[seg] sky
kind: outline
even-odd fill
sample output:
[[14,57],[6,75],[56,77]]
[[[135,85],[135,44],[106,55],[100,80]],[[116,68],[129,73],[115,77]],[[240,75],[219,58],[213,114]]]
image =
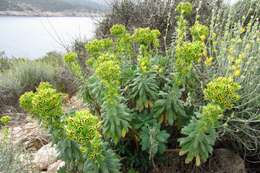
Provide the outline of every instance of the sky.
[[237,2],[237,0],[230,0],[230,3],[233,4]]

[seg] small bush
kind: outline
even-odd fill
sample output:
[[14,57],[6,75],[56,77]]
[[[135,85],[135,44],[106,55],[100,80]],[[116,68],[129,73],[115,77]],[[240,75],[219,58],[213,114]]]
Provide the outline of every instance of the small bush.
[[41,58],[36,60],[37,61],[43,62],[46,63],[55,67],[58,67],[64,65],[63,56],[61,53],[55,52],[48,52],[46,55]]
[[77,90],[77,86],[75,82],[75,79],[64,63],[63,58],[60,54],[53,52],[47,54],[44,58],[31,61],[29,60],[16,59],[14,60],[8,59],[9,64],[10,64],[9,68],[4,71],[0,74],[0,107],[8,106],[12,106],[17,107],[18,102],[17,101],[20,95],[27,91],[34,90],[36,89],[40,82],[45,81],[52,83],[56,88],[62,91],[71,95],[75,94]]
[[[175,10],[178,3],[183,0],[146,0],[142,1],[128,0],[116,0],[111,3],[111,13],[107,14],[99,23],[96,33],[98,38],[102,38],[106,37],[110,35],[110,29],[113,25],[117,24],[121,24],[125,25],[127,29],[132,30],[139,27],[149,27],[154,29],[158,29],[162,35],[161,40],[160,38],[162,47],[167,47],[172,43],[172,39],[175,35],[176,22],[177,22],[176,18],[178,15],[177,11]],[[201,1],[197,0],[187,0],[193,4],[193,11],[189,9],[193,14],[189,19],[189,21],[194,22],[195,20],[196,14],[200,15],[200,19],[203,24],[209,24],[211,13],[211,9],[219,7],[222,1],[223,0],[217,0],[217,3],[213,3],[213,1],[209,0],[203,0]],[[196,10],[194,10],[198,8],[198,14]]]
[[[96,39],[85,44],[89,55],[87,63],[94,73],[87,76],[85,90],[88,95],[86,101],[95,113],[103,119],[103,135],[112,139],[117,147],[121,149],[120,153],[122,157],[133,157],[137,156],[133,148],[140,147],[149,154],[147,159],[143,158],[143,163],[149,160],[153,163],[155,157],[159,156],[161,152],[160,148],[166,148],[168,136],[171,131],[167,130],[167,126],[177,127],[178,141],[181,148],[180,155],[186,155],[186,163],[196,162],[197,167],[208,159],[213,151],[215,143],[230,135],[231,143],[238,143],[245,149],[256,154],[259,145],[257,132],[259,128],[257,117],[259,118],[259,110],[257,104],[260,95],[255,92],[259,90],[259,66],[256,59],[257,55],[259,38],[257,32],[258,26],[258,19],[254,15],[245,27],[240,22],[232,21],[235,14],[230,6],[216,11],[212,9],[212,16],[209,27],[200,23],[199,16],[191,28],[189,21],[192,7],[190,3],[182,3],[176,8],[179,13],[176,24],[176,37],[165,57],[157,50],[160,46],[159,38],[160,34],[158,30],[153,30],[149,28],[137,28],[133,32],[127,31],[125,26],[116,23],[110,30],[110,38]],[[237,123],[237,131],[243,131],[242,124],[246,128],[246,132],[234,134],[235,127],[229,124],[230,120]],[[125,161],[130,165],[134,165],[141,160],[137,159]],[[246,90],[248,94],[255,93],[253,99],[249,99],[248,95],[244,95]],[[246,117],[252,118],[252,124],[246,124]],[[73,67],[79,67],[78,62],[73,59]],[[75,75],[80,74],[80,68],[76,68]],[[150,169],[142,165],[141,171]],[[248,115],[239,113],[245,109]],[[247,78],[255,79],[249,84]],[[249,144],[251,149],[247,148],[244,144]],[[216,25],[223,22],[227,22],[223,25]],[[239,120],[234,115],[240,116]],[[229,7],[229,11],[224,11]],[[78,56],[74,52],[74,57]],[[250,63],[251,68],[247,68]],[[137,141],[137,146],[133,145]],[[223,136],[219,135],[221,131]]]
[[[5,115],[1,117],[0,118],[0,125],[5,126],[6,125],[11,121],[11,117],[10,117],[6,115]],[[0,126],[0,127],[1,127],[2,126]]]
[[[228,7],[227,11],[219,10],[214,11],[211,22],[210,28],[210,34],[208,48],[208,57],[211,57],[211,62],[208,68],[207,73],[211,76],[225,76],[231,78],[233,82],[230,83],[230,79],[227,80],[225,85],[219,84],[212,82],[208,82],[205,96],[208,98],[232,108],[229,113],[226,113],[222,119],[222,126],[219,130],[221,137],[233,145],[233,150],[240,152],[243,155],[257,155],[259,152],[260,142],[260,137],[259,133],[260,128],[259,123],[260,112],[259,108],[260,98],[260,68],[259,47],[260,43],[259,30],[260,15],[259,14],[260,4],[253,0],[246,1],[242,0],[237,2],[234,6]],[[219,23],[223,23],[224,27],[219,25]],[[224,79],[216,79],[220,81]],[[216,92],[212,93],[213,89]],[[219,92],[215,90],[221,90]],[[233,103],[235,101],[235,106]]]
[[70,95],[71,96],[75,94],[78,90],[78,87],[74,77],[64,62],[63,55],[57,52],[50,52],[45,55],[45,56],[41,58],[36,60],[37,61],[45,63],[55,68],[55,73],[56,71],[55,78],[55,82],[54,83],[52,82],[58,90],[66,93]]
[[108,172],[115,173],[119,172],[120,165],[119,160],[113,152],[113,151],[108,148],[106,143],[104,143],[100,132],[100,121],[97,117],[93,115],[87,110],[78,111],[69,115],[64,114],[62,107],[62,95],[55,90],[49,83],[41,83],[35,93],[30,92],[26,93],[20,97],[20,103],[21,107],[28,111],[38,119],[48,129],[52,136],[53,142],[57,145],[60,152],[60,158],[67,162],[64,168],[71,171],[88,172]]
[[0,104],[3,105],[13,105],[13,106],[17,105],[17,100],[21,94],[25,92],[25,91],[34,90],[37,85],[42,81],[48,81],[54,83],[55,79],[55,69],[51,66],[45,63],[40,62],[26,61],[19,61],[12,65],[12,67],[8,70],[0,74]]
[[38,172],[37,170],[31,161],[33,157],[32,158],[32,154],[27,152],[23,147],[23,146],[18,145],[14,145],[13,142],[12,137],[9,132],[9,129],[5,128],[0,130],[0,168],[1,172],[6,173],[18,173],[16,172],[23,173],[28,173],[32,172],[36,173]]
[[4,53],[0,52],[0,72],[2,72],[10,68],[11,64],[11,63],[10,59],[7,58]]

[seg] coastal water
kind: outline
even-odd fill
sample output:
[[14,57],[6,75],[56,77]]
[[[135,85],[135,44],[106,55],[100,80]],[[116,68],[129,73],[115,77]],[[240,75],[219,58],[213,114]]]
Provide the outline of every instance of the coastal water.
[[23,57],[31,59],[39,58],[48,52],[52,51],[65,52],[65,48],[71,45],[75,39],[85,40],[89,39],[93,37],[96,26],[97,19],[90,17],[0,17],[0,52],[3,50],[8,57]]

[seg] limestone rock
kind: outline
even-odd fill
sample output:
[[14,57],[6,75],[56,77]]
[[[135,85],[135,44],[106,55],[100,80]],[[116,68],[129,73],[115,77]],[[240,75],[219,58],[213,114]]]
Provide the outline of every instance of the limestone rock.
[[47,170],[48,166],[52,164],[57,161],[58,153],[55,148],[56,147],[51,146],[51,144],[48,144],[44,146],[39,150],[35,153],[33,162],[39,170]]
[[65,165],[65,162],[61,160],[58,160],[58,161],[50,165],[49,166],[47,172],[48,173],[57,173],[57,171]]

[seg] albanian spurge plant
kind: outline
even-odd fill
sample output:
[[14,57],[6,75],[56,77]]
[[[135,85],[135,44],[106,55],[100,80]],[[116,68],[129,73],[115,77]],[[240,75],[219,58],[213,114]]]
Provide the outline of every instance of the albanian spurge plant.
[[[216,130],[218,127],[218,123],[225,109],[231,109],[241,96],[237,93],[240,88],[239,84],[233,81],[231,77],[218,77],[207,84],[206,88],[202,88],[205,98],[203,99],[210,101],[206,106],[203,106],[201,112],[195,112],[195,117],[191,117],[190,123],[182,128],[181,134],[186,135],[178,140],[181,147],[180,155],[188,154],[187,155],[185,162],[188,163],[195,159],[197,166],[206,161],[212,152],[217,136]],[[177,71],[177,83],[180,84],[185,85],[185,80],[193,78],[192,77],[191,73],[196,73],[197,68],[204,68],[202,63],[198,63],[205,61],[205,64],[209,64],[210,57],[209,59],[205,42],[209,34],[209,30],[207,26],[201,24],[197,20],[190,30],[193,42],[185,41],[186,34],[184,29],[186,29],[186,23],[185,16],[189,14],[190,4],[181,2],[177,9],[180,14],[177,30],[176,53],[176,62],[175,66]]]
[[[177,18],[176,35],[174,42],[166,53],[160,51],[159,30],[149,28],[137,28],[132,32],[128,31],[124,25],[116,24],[110,30],[110,37],[101,39],[95,39],[86,43],[85,47],[88,54],[86,61],[88,72],[83,70],[77,53],[73,51],[67,54],[64,59],[71,71],[80,82],[79,90],[82,97],[87,106],[86,110],[63,112],[62,106],[62,94],[57,92],[49,83],[41,83],[35,92],[26,92],[20,99],[20,104],[23,108],[41,121],[43,125],[49,129],[55,143],[60,151],[60,157],[67,163],[62,171],[73,172],[114,173],[132,171],[152,172],[154,168],[158,166],[170,146],[180,146],[180,155],[186,155],[186,163],[194,162],[198,166],[207,160],[212,153],[217,140],[221,140],[219,133],[223,127],[227,128],[235,114],[239,115],[248,113],[256,115],[260,111],[256,107],[256,100],[250,100],[248,95],[240,95],[245,90],[253,93],[259,90],[259,86],[252,89],[242,76],[248,73],[241,68],[247,65],[245,55],[255,56],[255,52],[244,54],[231,50],[223,53],[216,46],[218,37],[213,30],[199,22],[199,16],[189,30],[190,23],[186,19],[192,12],[191,3],[183,2],[178,5],[176,10],[179,15]],[[246,109],[246,105],[250,105],[250,109]],[[253,73],[259,74],[259,70]],[[255,118],[253,122],[259,122]],[[179,140],[174,138],[180,136]],[[238,55],[238,59],[233,58]]]
[[81,151],[85,156],[87,160],[84,164],[83,169],[84,172],[94,172],[92,173],[101,172],[119,172],[120,163],[118,158],[114,155],[113,151],[109,150],[103,142],[102,137],[100,133],[100,126],[101,124],[98,117],[93,115],[87,110],[81,110],[83,111],[75,112],[75,116],[67,118],[65,125],[65,131],[68,138],[77,142],[80,146]]
[[223,112],[223,109],[218,105],[212,104],[208,104],[208,105],[202,108],[202,112],[201,113],[197,113],[197,117],[193,117],[193,118],[189,124],[183,128],[181,132],[182,134],[187,136],[188,137],[180,138],[179,140],[181,148],[180,155],[188,154],[187,155],[185,162],[188,163],[192,161],[195,157],[196,163],[198,167],[201,163],[206,161],[213,150],[213,144],[214,146],[216,140],[217,134],[215,129],[217,128],[219,117],[220,119]]
[[193,66],[197,64],[204,58],[207,56],[206,49],[205,41],[208,36],[209,32],[208,27],[199,23],[199,21],[195,21],[197,22],[191,28],[192,41],[187,41],[186,36],[187,38],[187,20],[185,20],[185,17],[190,15],[192,11],[192,7],[190,3],[189,3],[183,2],[185,3],[180,3],[177,7],[177,12],[179,12],[181,16],[178,16],[177,27],[176,29],[177,33],[176,45],[175,49],[176,55],[175,54],[176,60],[175,58],[176,78],[176,84],[181,85],[185,84],[185,80],[189,80],[192,73]]
[[[93,115],[87,110],[78,111],[71,114],[64,114],[62,107],[62,94],[57,92],[49,83],[44,82],[40,84],[35,93],[31,92],[26,93],[20,97],[20,105],[38,119],[44,126],[48,128],[52,136],[53,143],[58,145],[57,146],[60,151],[60,156],[66,163],[65,168],[70,171],[78,171],[86,173],[93,172],[93,173],[100,172],[108,172],[115,173],[119,172],[120,165],[119,160],[112,150],[108,149],[106,143],[102,141],[102,137],[100,133],[100,121],[98,117]],[[72,167],[71,164],[75,164]]]
[[206,161],[210,154],[213,150],[213,146],[216,140],[216,128],[218,128],[219,120],[221,119],[223,112],[227,109],[231,109],[234,105],[239,99],[240,97],[237,92],[240,88],[240,85],[232,81],[232,78],[220,77],[215,79],[207,84],[206,88],[204,89],[205,99],[211,101],[207,106],[203,107],[201,113],[197,113],[197,117],[194,117],[189,124],[182,129],[181,133],[188,137],[180,138],[179,141],[181,146],[181,150],[180,155],[187,154],[186,162],[188,163],[194,159],[195,157],[196,161],[196,165],[200,165],[201,163]]

